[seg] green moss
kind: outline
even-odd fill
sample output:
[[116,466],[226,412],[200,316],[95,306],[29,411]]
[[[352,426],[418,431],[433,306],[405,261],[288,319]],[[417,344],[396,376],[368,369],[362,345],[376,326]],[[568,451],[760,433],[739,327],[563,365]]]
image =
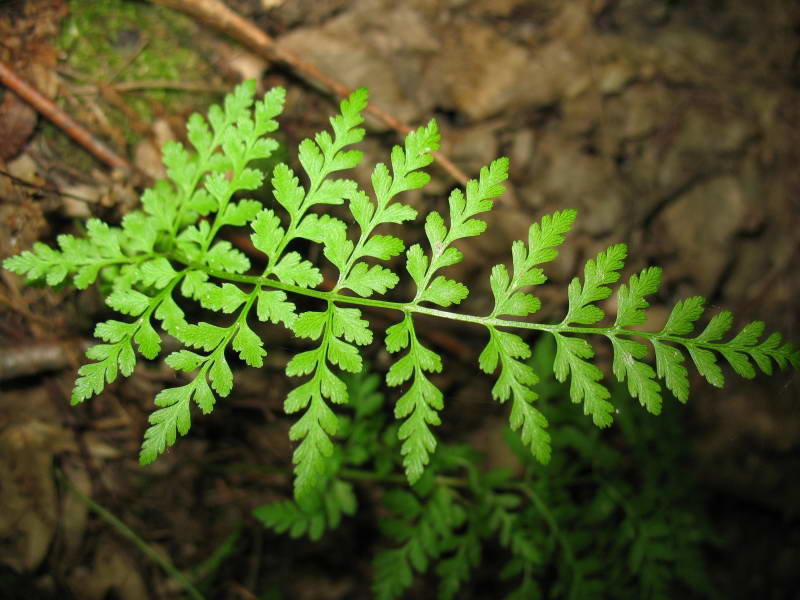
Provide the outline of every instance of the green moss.
[[[194,21],[175,12],[149,3],[127,0],[69,0],[70,13],[64,22],[58,44],[64,53],[66,66],[73,72],[88,82],[119,82],[165,80],[180,82],[213,80],[213,69],[206,61],[201,47],[197,43],[199,31]],[[162,106],[166,112],[177,113],[201,110],[217,98],[217,94],[163,89],[155,89],[124,93],[125,102],[145,122],[151,122],[155,114],[154,107]],[[114,125],[124,131],[129,142],[136,142],[139,138],[130,126],[128,118],[118,109],[109,109],[107,115]]]

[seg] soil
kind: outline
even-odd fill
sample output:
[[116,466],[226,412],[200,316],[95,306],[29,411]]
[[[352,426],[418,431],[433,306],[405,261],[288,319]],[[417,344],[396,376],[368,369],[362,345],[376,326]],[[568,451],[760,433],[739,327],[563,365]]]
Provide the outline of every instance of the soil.
[[[510,186],[490,217],[488,232],[463,248],[466,259],[447,274],[473,290],[463,310],[480,313],[490,304],[489,274],[493,265],[508,260],[509,241],[523,238],[531,221],[553,210],[575,207],[580,213],[568,245],[550,269],[539,320],[561,318],[567,283],[597,251],[620,241],[630,245],[626,276],[652,263],[664,267],[664,284],[653,304],[649,326],[659,327],[678,298],[704,294],[712,307],[732,310],[739,325],[755,319],[800,341],[798,256],[800,224],[800,5],[790,2],[647,0],[293,0],[228,0],[228,6],[275,38],[278,48],[295,54],[351,88],[368,86],[374,103],[411,126],[436,118],[442,130],[443,153],[470,176],[500,154],[511,157]],[[297,343],[276,330],[264,370],[238,369],[235,393],[207,416],[195,416],[191,433],[151,467],[138,467],[137,452],[155,394],[176,379],[162,359],[139,366],[133,376],[79,407],[69,408],[70,389],[95,323],[108,315],[98,291],[25,287],[20,278],[2,270],[0,287],[0,598],[173,598],[182,593],[159,569],[59,482],[53,467],[183,569],[200,564],[229,538],[236,542],[205,582],[210,598],[368,599],[370,562],[379,534],[371,518],[369,485],[359,490],[368,509],[320,542],[297,541],[265,531],[251,517],[252,508],[290,494],[288,420],[281,407],[289,386],[282,369]],[[326,126],[336,100],[286,66],[262,59],[201,22],[157,5],[123,1],[17,0],[0,5],[0,58],[136,167],[135,175],[109,171],[4,87],[0,92],[0,259],[66,232],[77,233],[88,215],[119,223],[153,179],[164,176],[158,148],[168,139],[182,139],[189,113],[204,110],[243,78],[256,77],[262,90],[280,84],[289,90],[280,139],[287,149]],[[718,538],[708,557],[711,577],[724,598],[796,599],[800,558],[800,418],[797,373],[743,380],[726,371],[730,386],[718,391],[694,376],[691,401],[683,408],[692,472]],[[454,402],[482,406],[489,400],[487,379],[475,367],[481,332],[442,328],[439,348],[450,365],[440,383]],[[407,200],[420,210],[443,209],[454,182],[446,171],[434,166],[431,186]],[[363,147],[366,166],[385,159],[398,135],[372,118]],[[452,439],[481,440],[491,456],[495,421],[463,418],[445,432]],[[379,371],[389,364],[375,345],[372,361]],[[409,243],[424,235],[419,223],[403,235]],[[369,169],[357,169],[355,179],[368,182]],[[272,475],[246,466],[276,467]],[[147,87],[168,79],[169,89]],[[487,597],[469,589],[462,598]]]

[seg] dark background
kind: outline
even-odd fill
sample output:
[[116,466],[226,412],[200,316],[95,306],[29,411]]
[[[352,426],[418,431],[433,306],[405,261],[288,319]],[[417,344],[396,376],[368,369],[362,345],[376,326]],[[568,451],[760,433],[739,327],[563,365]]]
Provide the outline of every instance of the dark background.
[[[447,273],[473,290],[463,310],[480,313],[489,304],[488,277],[491,266],[507,259],[511,240],[523,238],[531,221],[558,208],[579,208],[578,222],[559,258],[548,270],[554,285],[542,289],[542,322],[564,314],[566,283],[595,252],[622,240],[631,246],[626,275],[652,263],[664,267],[664,284],[651,312],[650,326],[659,327],[677,298],[705,294],[713,307],[733,310],[739,325],[757,318],[798,341],[797,265],[800,224],[800,6],[795,2],[608,0],[448,0],[324,2],[235,0],[227,4],[277,38],[278,43],[351,87],[368,86],[375,104],[410,125],[437,118],[443,133],[443,152],[471,177],[498,155],[511,157],[510,186],[491,215],[488,233],[462,247],[467,259]],[[70,388],[94,322],[107,315],[98,292],[25,288],[19,278],[2,271],[0,286],[0,556],[8,591],[30,585],[44,596],[87,598],[174,597],[177,593],[156,568],[53,481],[54,465],[181,567],[198,563],[243,522],[238,548],[220,572],[217,598],[251,598],[269,571],[292,573],[291,598],[367,598],[370,553],[377,531],[362,519],[346,526],[328,543],[290,542],[261,529],[248,515],[255,506],[288,494],[288,478],[236,470],[233,464],[288,466],[291,449],[281,405],[288,387],[281,370],[296,345],[283,331],[270,333],[268,364],[263,371],[240,370],[234,393],[207,418],[198,414],[188,437],[150,468],[138,468],[135,457],[154,394],[175,379],[163,362],[150,364],[78,409],[67,406]],[[80,228],[80,219],[94,214],[114,222],[131,209],[150,176],[161,176],[157,149],[166,139],[182,137],[185,119],[249,76],[290,90],[280,135],[291,153],[299,140],[326,126],[336,103],[288,69],[266,62],[183,15],[140,2],[96,3],[33,0],[0,3],[0,58],[147,174],[117,178],[0,87],[0,170],[0,212],[0,258]],[[726,598],[796,598],[798,584],[800,416],[797,406],[798,378],[791,372],[745,382],[726,370],[728,386],[718,391],[693,375],[692,397],[682,413],[689,459],[674,467],[691,472],[720,541],[708,556],[710,572]],[[457,410],[446,436],[473,441],[492,457],[499,419],[468,418],[492,413],[488,379],[475,368],[481,332],[436,323],[445,337],[446,374],[440,381]],[[396,134],[370,119],[360,182],[399,139]],[[434,166],[432,185],[406,199],[422,212],[443,207],[453,180]],[[130,91],[113,84],[164,79],[202,84],[201,90]],[[338,544],[358,557],[350,570],[325,563]],[[389,364],[376,344],[371,356],[379,371]],[[403,235],[409,243],[423,234],[417,225]]]

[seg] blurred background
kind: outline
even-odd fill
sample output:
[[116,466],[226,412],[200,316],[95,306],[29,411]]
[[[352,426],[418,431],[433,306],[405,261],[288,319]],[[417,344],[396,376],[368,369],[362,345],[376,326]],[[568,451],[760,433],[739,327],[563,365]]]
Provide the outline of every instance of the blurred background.
[[[193,111],[204,112],[243,79],[257,78],[261,91],[280,84],[289,90],[276,161],[293,161],[297,142],[325,127],[338,102],[323,81],[280,57],[293,56],[351,89],[366,85],[376,106],[412,127],[436,118],[442,131],[442,152],[470,178],[498,155],[511,158],[509,187],[489,217],[489,230],[462,248],[467,258],[447,273],[473,290],[462,310],[478,314],[490,307],[489,271],[509,256],[510,241],[525,238],[530,222],[555,209],[577,208],[580,216],[560,256],[549,268],[539,322],[562,318],[567,283],[597,251],[620,241],[631,246],[625,276],[653,263],[664,268],[664,285],[654,301],[649,326],[659,327],[678,298],[701,294],[713,308],[733,310],[738,326],[756,318],[798,342],[800,209],[800,4],[787,0],[754,3],[729,0],[362,0],[227,0],[226,7],[272,38],[271,55],[257,52],[172,2],[61,0],[0,1],[0,61],[131,165],[125,172],[98,160],[6,86],[0,86],[0,259],[63,233],[80,233],[83,219],[93,215],[115,223],[136,207],[142,190],[164,175],[158,148],[169,139],[185,140],[185,121]],[[288,426],[281,404],[290,386],[281,369],[298,346],[284,330],[269,329],[269,361],[263,370],[239,369],[235,391],[208,417],[196,417],[190,435],[148,469],[135,461],[154,395],[176,378],[162,360],[151,362],[81,407],[69,408],[69,392],[95,323],[108,315],[98,291],[25,287],[21,278],[2,270],[0,287],[0,598],[173,598],[182,593],[146,556],[55,478],[54,467],[177,565],[202,582],[208,598],[369,598],[370,559],[381,540],[374,521],[376,490],[360,486],[361,511],[330,539],[293,541],[263,529],[250,515],[255,506],[290,495]],[[669,411],[669,443],[654,444],[653,453],[678,449],[665,471],[680,474],[683,496],[710,531],[702,545],[711,586],[724,598],[797,599],[800,580],[800,418],[797,375],[791,372],[745,381],[726,370],[727,388],[715,390],[694,374],[689,405]],[[437,347],[449,365],[436,383],[446,391],[443,439],[470,442],[488,455],[487,465],[503,464],[501,432],[507,409],[491,401],[491,380],[475,368],[483,333],[438,323]],[[352,176],[362,183],[402,137],[383,121],[368,117],[364,164]],[[432,184],[404,199],[422,212],[446,208],[447,193],[457,184],[451,173],[434,164]],[[486,564],[460,598],[493,598],[491,548]],[[376,372],[385,372],[390,359],[377,342],[368,350]],[[620,455],[627,454],[625,437],[615,428],[603,434]],[[557,573],[543,575],[543,598],[557,597]],[[424,578],[407,597],[436,597]],[[421,220],[401,235],[410,243],[423,236]],[[607,365],[609,350],[596,345]],[[246,245],[245,232],[230,237]],[[376,313],[379,328],[390,321]],[[272,473],[246,466],[275,467]]]

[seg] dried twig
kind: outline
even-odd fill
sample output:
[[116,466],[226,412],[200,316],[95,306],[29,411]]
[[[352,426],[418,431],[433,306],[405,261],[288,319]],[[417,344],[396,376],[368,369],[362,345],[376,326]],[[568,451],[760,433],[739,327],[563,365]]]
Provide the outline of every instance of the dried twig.
[[22,79],[8,66],[0,60],[0,82],[27,102],[89,152],[102,162],[113,168],[121,168],[132,171],[133,167],[128,161],[115,153],[103,143],[96,139],[83,127],[74,120],[52,101]]
[[8,172],[0,169],[0,175],[8,178],[17,185],[33,189],[41,193],[57,195],[74,199],[89,203],[94,202],[91,199],[84,197],[61,191],[54,187],[45,186],[31,183],[15,176]]
[[[192,91],[215,93],[225,93],[230,90],[227,86],[210,84],[202,82],[184,81],[158,80],[148,80],[144,81],[127,81],[103,84],[106,87],[121,93],[155,90],[169,90]],[[99,84],[76,86],[72,91],[77,95],[95,93],[99,93]]]
[[[273,39],[250,21],[240,16],[218,0],[153,0],[155,3],[185,12],[213,27],[224,32],[267,59],[279,62],[289,67],[300,76],[316,85],[320,85],[342,98],[347,97],[351,91],[345,85],[321,71],[316,67],[297,56],[278,47]],[[366,111],[400,134],[404,135],[412,129],[370,102]],[[435,151],[434,156],[438,163],[459,183],[466,184],[468,177],[442,153]]]

